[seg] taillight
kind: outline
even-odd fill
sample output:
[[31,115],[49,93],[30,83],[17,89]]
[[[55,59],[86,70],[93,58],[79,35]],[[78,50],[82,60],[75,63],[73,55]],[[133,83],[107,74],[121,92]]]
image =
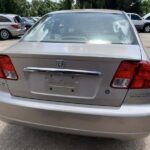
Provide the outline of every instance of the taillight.
[[0,78],[8,79],[13,80],[17,80],[18,78],[16,71],[10,59],[7,55],[0,55]]
[[140,62],[138,71],[137,72],[132,82],[131,87],[133,89],[143,89],[150,88],[150,62],[149,62],[144,61]]
[[16,29],[19,29],[20,27],[20,25],[18,24],[12,24],[11,26]]
[[126,88],[135,89],[143,89],[150,88],[150,63],[145,61],[137,62],[139,61],[123,61],[119,66],[117,72],[116,72],[114,77],[111,83],[111,87],[115,88],[128,89]]

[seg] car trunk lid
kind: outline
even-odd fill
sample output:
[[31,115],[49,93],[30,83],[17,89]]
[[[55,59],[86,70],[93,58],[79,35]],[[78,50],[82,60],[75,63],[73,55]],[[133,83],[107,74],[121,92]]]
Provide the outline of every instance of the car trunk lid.
[[88,104],[108,106],[120,106],[125,98],[128,89],[115,89],[110,87],[111,81],[121,61],[126,60],[141,60],[140,48],[136,45],[115,45],[77,44],[69,43],[71,44],[63,43],[49,43],[19,42],[17,45],[12,47],[4,52],[6,54],[10,56],[12,61],[14,65],[19,78],[20,79],[16,81],[10,80],[6,80],[11,94],[15,96],[26,97],[36,99],[52,101],[66,102],[73,103]]

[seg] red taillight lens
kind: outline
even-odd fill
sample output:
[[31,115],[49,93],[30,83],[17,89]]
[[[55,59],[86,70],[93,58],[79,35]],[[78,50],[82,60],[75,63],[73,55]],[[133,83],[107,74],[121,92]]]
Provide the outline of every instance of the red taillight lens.
[[118,88],[125,89],[129,88],[134,89],[143,89],[150,88],[150,63],[145,61],[140,62],[134,61],[122,61],[120,65],[111,83],[111,86],[114,88]]
[[139,64],[139,68],[137,72],[135,77],[134,78],[132,83],[131,86],[132,89],[139,89],[150,88],[150,63],[145,61],[143,61]]
[[11,26],[16,29],[19,29],[20,27],[20,25],[18,24],[12,24]]
[[119,67],[113,79],[111,86],[115,88],[128,88],[131,82],[136,71],[138,66],[138,62],[130,61],[123,61],[119,66]]
[[13,65],[9,57],[5,55],[0,55],[0,78],[9,79],[13,80],[17,80],[18,78],[17,74]]

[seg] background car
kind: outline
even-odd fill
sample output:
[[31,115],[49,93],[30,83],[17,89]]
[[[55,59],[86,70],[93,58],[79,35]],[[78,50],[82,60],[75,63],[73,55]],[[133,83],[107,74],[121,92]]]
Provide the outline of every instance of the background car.
[[149,33],[150,31],[150,21],[148,20],[143,19],[141,16],[135,13],[127,13],[130,18],[137,29],[137,30],[142,31]]
[[24,25],[20,16],[12,14],[0,14],[0,38],[4,40],[9,39],[11,37],[16,37],[24,34],[26,30],[26,29]]
[[33,21],[35,23],[40,20],[41,17],[27,17],[28,19]]
[[32,17],[36,22],[40,20],[42,18],[40,17],[36,16],[38,17]]
[[148,20],[150,21],[150,13],[146,14],[144,17],[143,15],[143,19]]
[[35,22],[31,20],[26,17],[22,17],[23,22],[26,28],[26,30],[27,30],[33,26]]

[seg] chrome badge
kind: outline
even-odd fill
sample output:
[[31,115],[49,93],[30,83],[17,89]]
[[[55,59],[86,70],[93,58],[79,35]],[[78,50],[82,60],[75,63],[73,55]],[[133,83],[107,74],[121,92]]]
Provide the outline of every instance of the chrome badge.
[[64,65],[64,60],[56,60],[56,66],[59,68],[63,68],[65,64]]

